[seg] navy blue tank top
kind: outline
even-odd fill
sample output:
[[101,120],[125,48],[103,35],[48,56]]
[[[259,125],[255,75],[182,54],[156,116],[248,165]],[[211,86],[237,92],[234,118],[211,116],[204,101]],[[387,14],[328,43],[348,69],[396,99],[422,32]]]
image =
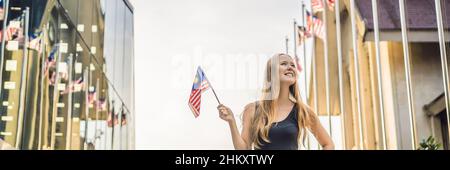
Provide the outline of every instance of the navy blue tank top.
[[297,113],[298,113],[296,105],[294,105],[289,114],[285,119],[279,122],[274,122],[269,130],[268,136],[269,142],[264,141],[261,137],[258,137],[259,141],[263,144],[260,146],[260,150],[298,150],[298,133],[299,133]]

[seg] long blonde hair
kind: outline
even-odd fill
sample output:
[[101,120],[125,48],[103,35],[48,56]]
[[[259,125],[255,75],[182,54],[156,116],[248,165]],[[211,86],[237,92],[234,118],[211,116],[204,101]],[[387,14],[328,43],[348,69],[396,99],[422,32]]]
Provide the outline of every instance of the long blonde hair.
[[[281,54],[276,54],[267,61],[266,70],[265,81],[262,92],[261,100],[259,100],[255,109],[255,113],[253,117],[250,129],[251,129],[251,139],[252,145],[256,148],[260,148],[262,141],[260,141],[260,138],[266,142],[270,142],[268,138],[269,129],[275,121],[275,101],[278,97],[280,88],[279,69],[279,58],[282,56],[286,56],[290,57],[289,55],[280,53]],[[289,98],[294,102],[297,109],[298,126],[299,131],[297,139],[303,146],[306,135],[307,129],[316,118],[314,114],[311,109],[307,105],[302,102],[298,85],[298,81],[294,81],[296,82],[288,88],[290,93]]]

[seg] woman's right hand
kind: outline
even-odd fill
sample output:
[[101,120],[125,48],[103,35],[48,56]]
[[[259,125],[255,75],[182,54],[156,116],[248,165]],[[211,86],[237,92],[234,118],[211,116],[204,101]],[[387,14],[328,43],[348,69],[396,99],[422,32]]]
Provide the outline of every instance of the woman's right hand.
[[233,122],[235,119],[234,120],[234,115],[232,111],[229,108],[222,104],[220,104],[217,108],[219,112],[219,117],[224,120],[228,122],[229,123]]

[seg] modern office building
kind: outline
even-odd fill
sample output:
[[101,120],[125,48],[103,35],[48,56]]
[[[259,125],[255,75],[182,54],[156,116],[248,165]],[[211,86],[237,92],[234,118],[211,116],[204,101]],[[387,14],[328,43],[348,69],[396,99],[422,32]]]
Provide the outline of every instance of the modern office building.
[[126,0],[1,0],[3,17],[0,14],[2,35],[0,89],[0,145],[4,148],[43,150],[71,150],[134,149],[134,33],[133,6]]

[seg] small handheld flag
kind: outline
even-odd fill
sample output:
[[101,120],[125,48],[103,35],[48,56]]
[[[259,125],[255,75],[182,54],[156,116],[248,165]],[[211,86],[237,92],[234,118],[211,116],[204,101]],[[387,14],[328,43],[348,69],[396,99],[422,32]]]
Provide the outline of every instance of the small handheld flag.
[[205,74],[201,68],[202,67],[198,67],[194,81],[189,99],[188,105],[190,106],[191,110],[196,118],[200,115],[200,114],[201,94],[210,88],[211,88],[219,104],[220,104],[220,102],[216,94]]

